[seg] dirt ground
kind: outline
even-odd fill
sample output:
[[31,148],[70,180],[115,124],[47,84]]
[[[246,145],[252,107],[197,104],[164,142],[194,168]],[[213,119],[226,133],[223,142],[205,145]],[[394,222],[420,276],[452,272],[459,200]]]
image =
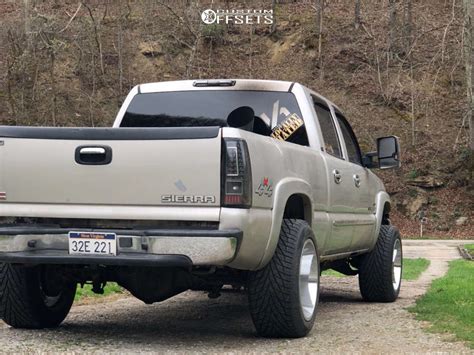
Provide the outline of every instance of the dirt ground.
[[160,304],[146,305],[135,299],[127,297],[105,303],[75,306],[62,326],[55,330],[34,331],[13,329],[0,322],[0,351],[11,352],[115,352],[301,352],[361,352],[368,353],[437,352],[474,353],[462,343],[453,341],[452,336],[427,333],[423,329],[427,324],[416,320],[404,309],[413,304],[416,298],[424,293],[432,280],[441,276],[447,271],[448,261],[460,257],[456,247],[459,241],[404,241],[404,257],[429,257],[431,264],[427,271],[416,281],[403,282],[400,298],[393,304],[364,303],[360,296],[356,277],[337,278],[324,276],[321,281],[321,296],[315,328],[307,338],[293,340],[279,339],[262,339],[257,337],[248,312],[246,296],[241,293],[224,293],[220,298],[211,300],[203,293],[187,292]]

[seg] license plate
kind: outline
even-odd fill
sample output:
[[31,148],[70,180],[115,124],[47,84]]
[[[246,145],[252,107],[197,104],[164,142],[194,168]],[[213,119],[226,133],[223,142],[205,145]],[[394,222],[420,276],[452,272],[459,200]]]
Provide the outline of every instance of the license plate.
[[69,232],[69,254],[74,255],[116,255],[116,233],[106,233],[84,232]]

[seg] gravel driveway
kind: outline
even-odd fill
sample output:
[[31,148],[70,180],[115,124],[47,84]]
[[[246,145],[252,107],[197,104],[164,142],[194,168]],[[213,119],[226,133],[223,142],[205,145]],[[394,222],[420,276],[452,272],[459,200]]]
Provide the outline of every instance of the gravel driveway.
[[357,351],[366,353],[439,352],[474,353],[462,343],[450,341],[450,337],[427,333],[422,330],[424,323],[415,320],[404,308],[412,304],[416,297],[424,293],[432,279],[442,276],[447,271],[447,261],[459,257],[456,246],[460,242],[446,241],[404,241],[404,257],[423,257],[431,259],[431,265],[418,281],[403,282],[399,301],[389,304],[372,304],[363,302],[359,293],[356,277],[337,278],[324,276],[321,281],[321,295],[316,324],[311,334],[307,338],[292,340],[266,339],[257,338],[247,308],[245,294],[229,292],[214,300],[199,292],[187,292],[160,304],[146,305],[133,298],[123,298],[109,302],[90,305],[75,306],[62,326],[56,330],[34,331],[11,329],[0,321],[0,351],[21,352],[37,351],[100,352],[176,351],[187,352],[264,352],[282,351],[301,352],[347,352]]

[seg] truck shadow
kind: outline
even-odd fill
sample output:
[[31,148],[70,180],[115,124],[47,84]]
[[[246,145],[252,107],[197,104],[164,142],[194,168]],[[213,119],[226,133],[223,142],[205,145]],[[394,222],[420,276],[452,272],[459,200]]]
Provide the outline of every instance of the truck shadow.
[[[76,306],[60,328],[50,330],[32,331],[11,329],[11,331],[23,333],[27,336],[43,336],[47,338],[61,339],[61,342],[73,344],[91,344],[91,346],[114,346],[119,352],[121,346],[126,347],[132,345],[138,349],[158,349],[162,347],[172,351],[189,350],[191,346],[204,347],[209,351],[223,351],[226,344],[232,344],[229,350],[238,350],[238,342],[258,339],[259,344],[281,342],[281,339],[262,339],[258,338],[249,313],[246,293],[224,293],[219,299],[209,299],[205,294],[198,292],[187,292],[164,302],[151,305],[146,305],[136,299],[128,297],[109,303]],[[324,309],[337,302],[339,307],[354,307],[350,304],[363,303],[356,293],[338,290],[327,290],[323,288],[320,300],[321,311],[318,315],[318,322],[325,322]]]
[[321,288],[319,302],[322,303],[331,303],[354,304],[359,304],[364,302],[358,290],[350,290],[342,288],[332,287],[331,288],[322,286]]
[[320,280],[320,302],[323,303],[334,303],[334,302],[346,304],[357,304],[364,303],[358,288],[358,283],[357,278],[353,277],[341,277],[323,276]]
[[94,310],[102,307],[92,306],[78,306],[71,315],[58,330],[59,332],[86,339],[93,337],[95,341],[144,343],[165,344],[169,346],[171,342],[176,342],[177,346],[184,343],[189,344],[203,342],[223,346],[219,340],[235,338],[254,338],[256,335],[248,308],[247,296],[243,293],[226,293],[217,299],[210,299],[201,292],[188,292],[163,302],[151,305],[146,305],[132,298],[121,299],[111,304],[106,304],[94,314]]

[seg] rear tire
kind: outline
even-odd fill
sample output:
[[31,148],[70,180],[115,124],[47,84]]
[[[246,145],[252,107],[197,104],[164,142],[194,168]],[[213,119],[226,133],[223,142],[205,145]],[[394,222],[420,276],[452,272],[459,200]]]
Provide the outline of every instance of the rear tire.
[[391,225],[382,225],[375,248],[369,253],[363,256],[360,263],[359,272],[359,285],[360,291],[364,300],[374,302],[392,302],[396,300],[400,292],[402,268],[402,246],[400,234],[397,228]]
[[76,283],[61,280],[61,275],[54,266],[43,266],[27,267],[19,265],[14,265],[6,263],[0,263],[0,316],[6,323],[15,328],[19,328],[36,329],[57,327],[65,319],[73,303],[76,289]]
[[319,295],[319,287],[320,265],[314,235],[309,225],[304,220],[286,219],[283,222],[276,250],[270,262],[263,269],[249,273],[248,292],[250,311],[254,324],[259,335],[266,337],[275,337],[296,338],[305,336],[313,327]]

